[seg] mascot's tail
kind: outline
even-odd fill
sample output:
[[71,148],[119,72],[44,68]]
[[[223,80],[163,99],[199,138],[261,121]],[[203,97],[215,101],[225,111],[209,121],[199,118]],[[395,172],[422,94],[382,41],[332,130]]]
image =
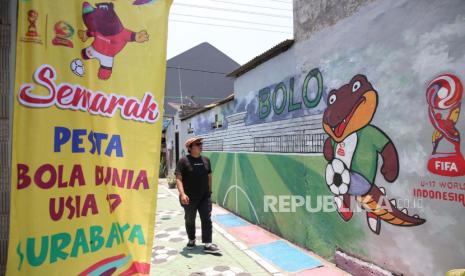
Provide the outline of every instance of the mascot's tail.
[[374,185],[366,195],[356,197],[357,200],[367,212],[367,224],[374,233],[379,234],[380,232],[380,226],[381,220],[385,221],[393,225],[402,226],[415,226],[423,224],[426,220],[416,215],[410,216],[405,208],[401,210],[397,209],[395,199],[388,200],[385,195],[384,188],[380,188]]

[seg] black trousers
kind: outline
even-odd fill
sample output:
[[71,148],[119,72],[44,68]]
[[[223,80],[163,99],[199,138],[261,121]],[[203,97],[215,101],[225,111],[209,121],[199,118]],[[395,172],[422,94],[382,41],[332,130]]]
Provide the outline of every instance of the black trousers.
[[203,243],[212,243],[212,225],[211,216],[212,206],[210,194],[208,194],[201,198],[190,198],[188,205],[182,205],[185,211],[185,224],[187,235],[190,240],[195,240],[195,234],[196,230],[195,223],[197,211],[198,211],[201,220],[202,238]]

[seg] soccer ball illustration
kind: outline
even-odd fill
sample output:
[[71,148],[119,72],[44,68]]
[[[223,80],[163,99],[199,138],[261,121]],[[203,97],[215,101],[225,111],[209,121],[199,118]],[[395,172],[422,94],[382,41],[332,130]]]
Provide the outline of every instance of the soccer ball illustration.
[[349,189],[350,183],[350,174],[344,163],[340,159],[335,159],[327,165],[326,170],[326,181],[329,188],[334,195],[343,195],[347,193]]
[[72,72],[76,75],[80,77],[84,76],[85,72],[83,62],[79,59],[75,59],[71,62],[70,67]]

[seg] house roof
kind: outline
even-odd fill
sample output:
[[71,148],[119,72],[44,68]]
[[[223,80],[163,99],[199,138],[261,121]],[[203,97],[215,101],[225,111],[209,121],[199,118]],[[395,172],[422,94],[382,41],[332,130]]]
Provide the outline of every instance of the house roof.
[[227,75],[229,77],[234,77],[236,78],[248,72],[255,68],[261,64],[286,51],[294,44],[294,40],[288,39],[276,45],[270,49],[258,56],[254,58],[245,64],[236,69]]
[[229,96],[219,101],[209,104],[198,110],[186,116],[180,118],[181,121],[183,121],[193,117],[199,114],[203,113],[216,107],[231,101],[234,100],[234,94],[230,94]]
[[224,98],[228,96],[233,89],[234,80],[226,76],[229,72],[241,66],[225,54],[210,44],[205,42],[198,45],[168,60],[167,64],[165,94],[165,114],[170,115],[176,114],[177,109],[167,103],[180,105],[182,97],[182,103],[201,107]]

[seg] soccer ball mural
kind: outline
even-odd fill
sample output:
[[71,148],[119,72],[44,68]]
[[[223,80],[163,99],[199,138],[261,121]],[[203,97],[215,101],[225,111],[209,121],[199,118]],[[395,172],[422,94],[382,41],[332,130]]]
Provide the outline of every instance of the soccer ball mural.
[[80,77],[83,77],[85,73],[85,71],[83,63],[80,59],[75,59],[71,62],[70,67],[72,72],[76,75]]
[[337,159],[333,159],[332,162],[327,164],[326,171],[326,180],[327,184],[331,191],[335,195],[343,195],[347,193],[349,189],[350,181],[350,174],[345,165],[341,160]]

